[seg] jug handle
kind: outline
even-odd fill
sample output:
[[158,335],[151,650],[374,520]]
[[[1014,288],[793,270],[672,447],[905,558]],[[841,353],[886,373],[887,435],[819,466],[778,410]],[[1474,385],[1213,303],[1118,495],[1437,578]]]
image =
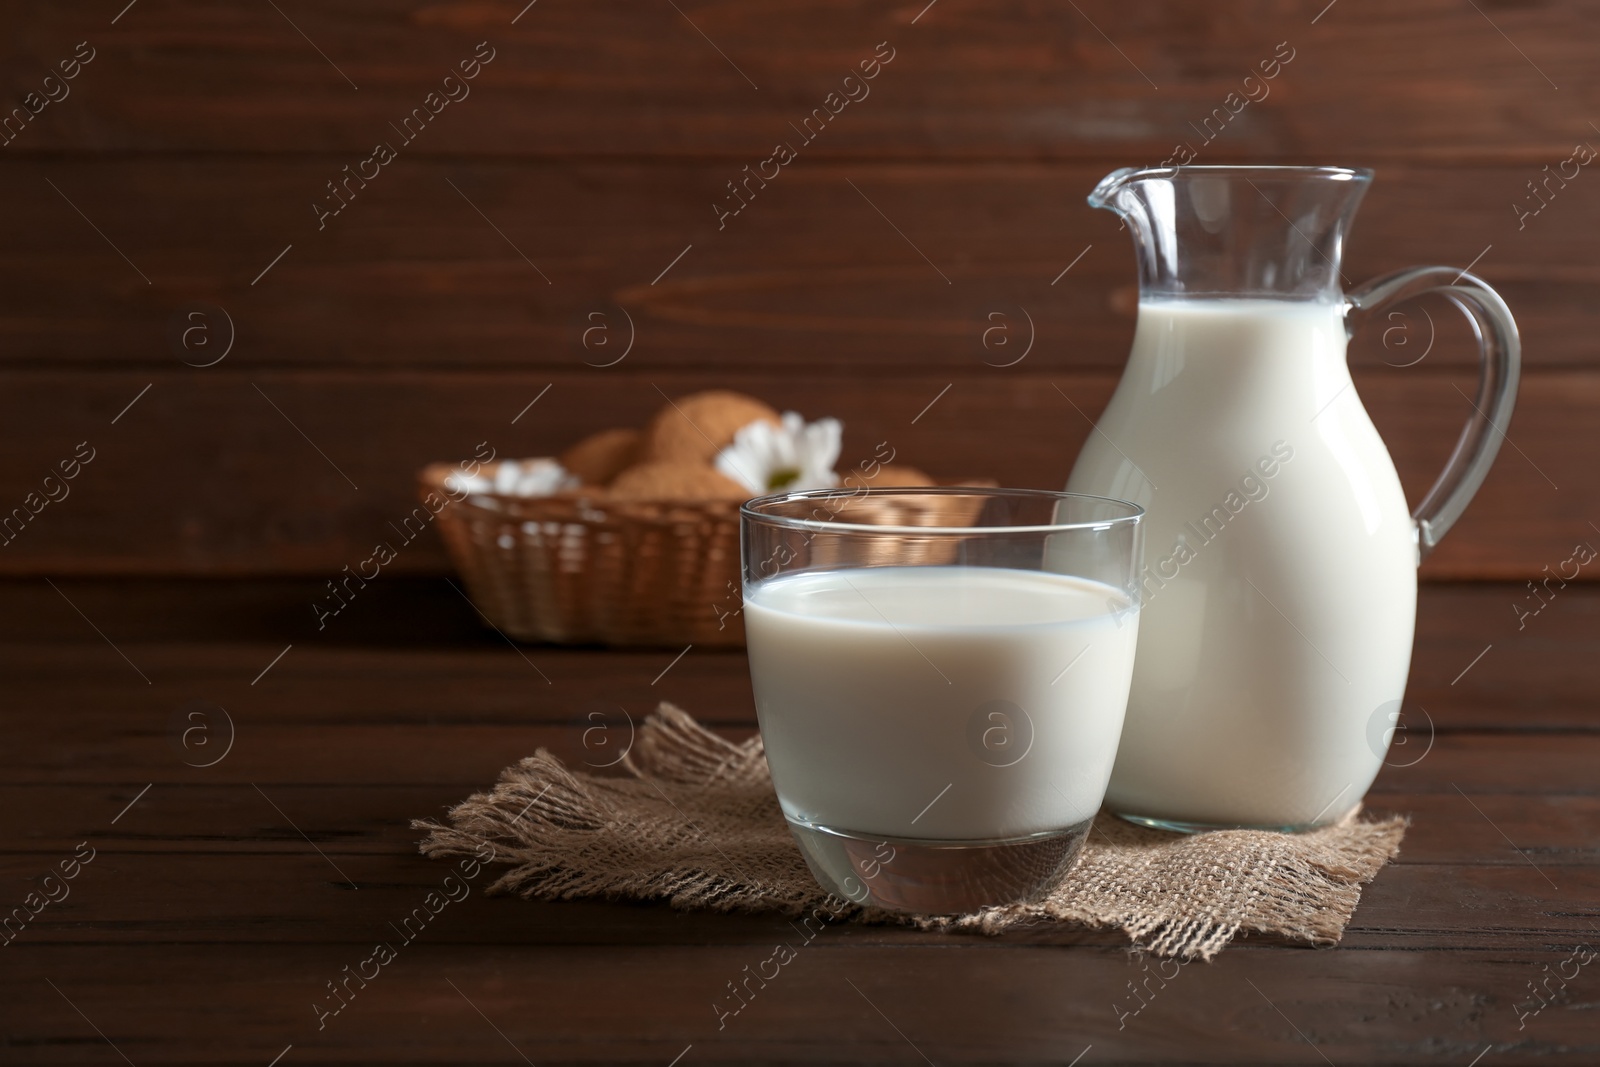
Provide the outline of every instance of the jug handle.
[[1480,348],[1480,378],[1471,416],[1462,431],[1446,467],[1412,514],[1419,561],[1428,554],[1461,516],[1486,477],[1497,454],[1512,413],[1520,375],[1520,340],[1517,327],[1504,300],[1477,276],[1453,268],[1434,266],[1406,269],[1375,278],[1346,295],[1350,315],[1346,328],[1353,331],[1362,320],[1386,307],[1428,293],[1441,293],[1468,316]]

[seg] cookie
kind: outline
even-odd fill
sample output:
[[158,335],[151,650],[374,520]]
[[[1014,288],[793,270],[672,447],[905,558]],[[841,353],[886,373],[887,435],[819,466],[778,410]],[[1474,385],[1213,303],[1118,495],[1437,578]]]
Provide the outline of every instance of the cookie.
[[907,464],[882,464],[874,477],[868,478],[864,471],[855,471],[845,477],[844,481],[846,488],[857,488],[864,485],[870,488],[879,488],[901,486],[926,487],[936,485],[935,481],[923,472]]
[[658,461],[639,464],[620,473],[610,485],[610,497],[620,500],[684,501],[708,501],[717,500],[744,501],[751,495],[743,486],[708,466],[691,462]]
[[727,390],[712,390],[689,395],[668,403],[654,416],[644,432],[640,455],[644,461],[678,461],[709,465],[720,450],[733,442],[736,431],[753,422],[762,421],[779,424],[779,413],[764,402],[743,394]]
[[642,435],[637,429],[619,428],[603,431],[586,437],[564,452],[559,458],[561,465],[579,478],[585,486],[607,486],[620,472],[637,463]]

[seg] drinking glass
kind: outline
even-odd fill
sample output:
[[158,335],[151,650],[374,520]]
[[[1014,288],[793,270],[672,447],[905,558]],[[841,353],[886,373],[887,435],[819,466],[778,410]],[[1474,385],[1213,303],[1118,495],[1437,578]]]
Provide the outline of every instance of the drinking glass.
[[755,703],[773,781],[784,815],[813,874],[826,890],[860,904],[942,915],[1033,898],[1048,891],[1073,865],[1104,795],[1115,758],[1132,674],[1140,608],[1141,508],[1128,502],[1074,493],[959,487],[814,490],[754,498],[741,511],[744,618]]

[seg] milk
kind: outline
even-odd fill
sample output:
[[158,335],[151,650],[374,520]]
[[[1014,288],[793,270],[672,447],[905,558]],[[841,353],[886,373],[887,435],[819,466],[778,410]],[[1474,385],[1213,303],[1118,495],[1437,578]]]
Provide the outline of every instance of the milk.
[[990,840],[1061,830],[1090,819],[1101,803],[1121,732],[1140,614],[1125,595],[1108,586],[1059,574],[985,567],[896,566],[795,573],[747,588],[744,615],[755,700],[772,777],[787,818],[853,836],[948,841]]
[[1123,813],[1190,823],[1295,826],[1333,821],[1357,804],[1381,765],[1394,709],[1404,692],[1412,645],[1418,556],[1409,511],[1391,460],[1350,382],[1342,304],[1277,300],[1188,298],[1143,301],[1127,372],[1073,469],[1068,489],[1129,499],[1146,507],[1143,627],[1125,725],[1106,806]]

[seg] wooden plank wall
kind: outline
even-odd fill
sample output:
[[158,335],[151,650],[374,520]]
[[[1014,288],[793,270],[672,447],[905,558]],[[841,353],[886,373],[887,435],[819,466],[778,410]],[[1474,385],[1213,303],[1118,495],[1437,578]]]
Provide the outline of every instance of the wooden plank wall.
[[[1527,187],[1599,137],[1594,57],[1600,4],[1352,0],[1215,4],[935,0],[750,5],[710,0],[477,0],[333,4],[97,0],[67,6],[4,4],[0,94],[42,109],[12,122],[0,151],[0,513],[18,504],[85,441],[95,459],[0,552],[0,574],[332,575],[411,507],[413,469],[488,441],[506,455],[549,454],[584,432],[642,420],[669,394],[720,383],[847,424],[846,457],[884,439],[931,472],[1057,487],[1113,385],[1131,335],[1134,273],[1128,236],[1083,196],[1113,166],[1159,163],[1186,141],[1204,161],[1369,164],[1379,173],[1354,232],[1344,273],[1353,280],[1414,263],[1470,264],[1506,296],[1522,324],[1527,372],[1510,443],[1475,505],[1425,569],[1433,578],[1531,577],[1600,535],[1600,360],[1596,353],[1600,179],[1587,171],[1533,201]],[[1418,306],[1365,332],[1355,348],[1359,387],[1416,500],[1451,450],[1475,376],[1466,329],[1444,307]],[[1196,127],[1273,57],[1293,56],[1208,143]],[[727,188],[783,141],[798,154],[733,217]],[[428,574],[447,565],[434,539],[407,548],[394,568]],[[858,95],[807,143],[794,127],[845,89]],[[396,127],[446,91],[455,96],[408,141]],[[326,187],[348,168],[370,176],[337,201]],[[1000,322],[1013,347],[984,347],[984,331]],[[365,164],[383,141],[395,158]],[[845,83],[867,60],[875,78]]]

